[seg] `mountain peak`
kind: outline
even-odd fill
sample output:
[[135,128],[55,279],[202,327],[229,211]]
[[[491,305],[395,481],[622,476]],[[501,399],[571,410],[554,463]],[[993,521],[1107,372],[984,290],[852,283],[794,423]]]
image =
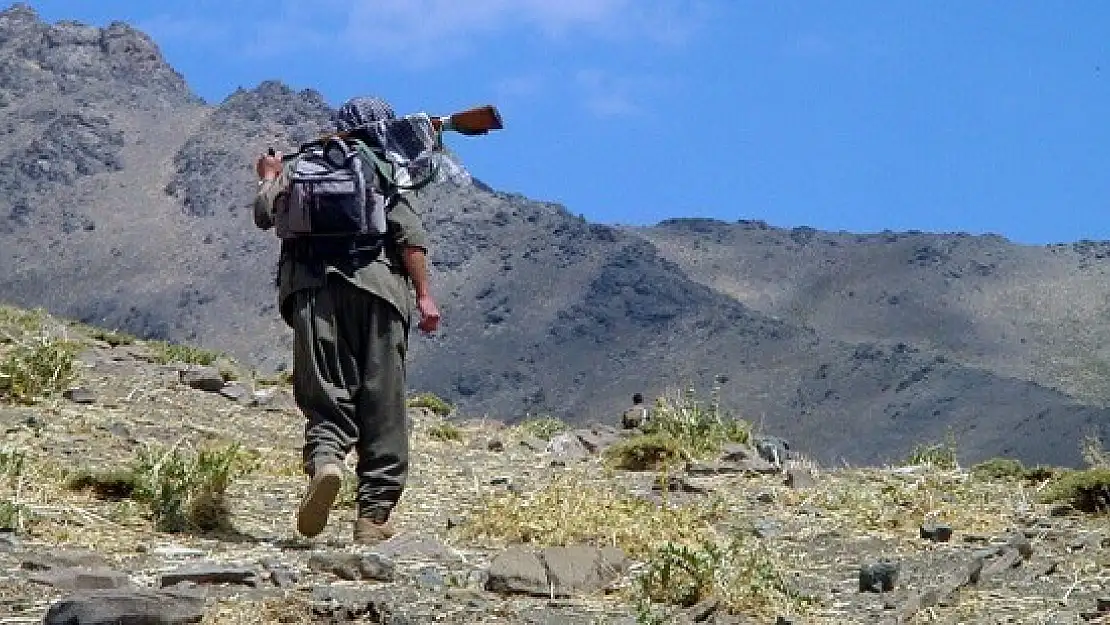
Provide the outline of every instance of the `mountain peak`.
[[[116,21],[103,28],[68,20],[51,24],[43,21],[34,9],[24,4],[16,4],[0,13],[0,53],[16,62],[5,64],[4,84],[19,92],[40,94],[58,90],[64,93],[101,90],[111,81],[121,81],[159,99],[175,102],[196,102],[200,100],[192,93],[181,74],[171,67],[152,38],[124,22]],[[131,90],[120,91],[115,97],[128,98]]]

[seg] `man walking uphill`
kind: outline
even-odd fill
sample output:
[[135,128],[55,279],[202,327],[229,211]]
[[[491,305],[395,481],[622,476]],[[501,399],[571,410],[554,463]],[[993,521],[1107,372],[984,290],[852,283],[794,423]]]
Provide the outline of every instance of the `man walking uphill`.
[[[297,514],[297,530],[309,538],[322,532],[341,484],[343,459],[353,447],[357,455],[357,515],[353,535],[356,543],[374,544],[394,535],[389,518],[403,491],[408,469],[409,439],[405,401],[406,360],[410,319],[419,312],[419,330],[434,333],[441,318],[428,283],[426,233],[403,192],[379,194],[379,218],[384,211],[384,232],[366,234],[366,228],[338,236],[330,229],[327,236],[292,236],[288,232],[304,224],[290,225],[289,215],[324,205],[320,198],[305,199],[307,193],[329,193],[327,185],[298,187],[307,175],[299,160],[284,165],[281,156],[272,152],[255,163],[260,185],[254,208],[255,225],[263,229],[275,227],[282,240],[278,272],[279,306],[283,319],[294,331],[294,398],[306,418],[303,466],[310,482]],[[404,125],[384,100],[366,97],[349,100],[339,111],[336,129],[347,136],[366,140],[348,151],[343,142],[328,143],[320,153],[331,162],[339,161],[349,167],[357,158],[366,172],[366,188],[381,182],[373,168],[374,156],[362,148],[388,141],[389,124]],[[304,230],[323,229],[325,219],[318,218]],[[358,204],[360,211],[373,205],[373,200]],[[327,150],[340,150],[335,158]]]

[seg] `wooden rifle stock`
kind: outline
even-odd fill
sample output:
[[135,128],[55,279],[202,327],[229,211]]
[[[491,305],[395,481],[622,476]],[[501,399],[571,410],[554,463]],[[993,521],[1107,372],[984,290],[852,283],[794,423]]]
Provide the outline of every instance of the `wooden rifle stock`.
[[484,105],[455,113],[445,117],[432,117],[432,124],[438,130],[451,130],[470,135],[486,134],[491,130],[498,130],[503,128],[502,119],[497,108],[492,105]]

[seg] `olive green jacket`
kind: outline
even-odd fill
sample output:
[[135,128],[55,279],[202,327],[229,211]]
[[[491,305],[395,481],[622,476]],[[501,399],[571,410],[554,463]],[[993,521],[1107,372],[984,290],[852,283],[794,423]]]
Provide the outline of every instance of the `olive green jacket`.
[[[353,270],[331,265],[320,266],[297,258],[290,241],[282,241],[282,251],[278,269],[279,307],[284,320],[291,326],[291,312],[285,309],[289,296],[300,290],[322,286],[328,274],[341,276],[366,291],[385,300],[395,308],[407,326],[416,310],[415,296],[410,279],[403,265],[400,252],[405,247],[417,247],[427,251],[427,236],[419,216],[414,211],[408,198],[403,196],[388,213],[388,236],[386,248],[375,260]],[[288,182],[284,173],[274,180],[261,182],[254,204],[254,219],[257,227],[266,231],[274,225],[274,210],[278,203],[287,201]]]

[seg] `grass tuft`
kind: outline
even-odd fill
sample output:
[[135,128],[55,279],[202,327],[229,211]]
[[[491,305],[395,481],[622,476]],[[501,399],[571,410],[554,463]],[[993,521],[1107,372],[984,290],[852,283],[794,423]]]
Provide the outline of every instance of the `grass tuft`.
[[647,423],[641,427],[643,433],[620,442],[606,450],[606,459],[614,467],[629,470],[656,470],[665,464],[716,454],[727,443],[748,443],[751,439],[751,427],[747,422],[734,418],[723,411],[717,398],[716,388],[709,404],[698,401],[692,389],[682,394],[659,397],[649,415]]
[[89,337],[96,340],[102,341],[113,347],[125,346],[134,344],[138,340],[135,336],[115,330],[109,330],[91,326],[87,326],[86,331]]
[[257,457],[241,449],[237,443],[219,448],[202,448],[194,453],[175,447],[169,449],[155,448],[142,449],[127,469],[111,469],[101,472],[81,471],[68,478],[67,487],[73,490],[90,490],[99,497],[111,500],[131,499],[146,504],[158,530],[175,533],[188,530],[209,531],[230,530],[230,506],[226,496],[227,489],[234,480],[245,476],[257,469]]
[[651,604],[677,605],[683,607],[692,606],[710,597],[716,597],[730,614],[771,617],[787,612],[801,613],[810,600],[791,586],[777,558],[765,544],[748,534],[736,533],[723,545],[707,540],[691,545],[664,544],[651,552],[641,573],[634,581],[635,597],[641,622],[658,621],[651,611]]
[[549,440],[556,435],[569,430],[571,428],[563,421],[555,417],[547,416],[527,418],[516,425],[516,429],[521,433],[544,440]]
[[1048,484],[1041,494],[1042,501],[1049,503],[1066,503],[1081,511],[1094,514],[1104,514],[1110,512],[1110,467],[1094,467],[1083,470],[1066,471]]
[[409,408],[426,408],[430,410],[435,414],[441,417],[451,414],[454,410],[454,406],[445,400],[432,393],[422,393],[414,396],[409,399],[407,403]]
[[75,363],[78,347],[76,343],[43,335],[19,342],[0,357],[0,399],[26,404],[32,404],[65,388],[75,377]]
[[458,442],[463,440],[463,432],[458,426],[445,420],[434,423],[429,426],[427,432],[430,437],[437,440]]
[[945,442],[940,443],[920,444],[914,447],[907,458],[902,462],[903,466],[927,466],[943,470],[951,470],[959,468],[955,436],[950,433]]
[[177,344],[164,341],[151,341],[147,344],[151,347],[154,361],[160,364],[180,363],[206,366],[211,365],[221,358],[221,353],[189,345]]
[[667,434],[654,433],[640,435],[619,441],[605,450],[604,458],[614,468],[632,471],[658,470],[667,465],[673,466],[690,458],[690,454],[682,442]]

